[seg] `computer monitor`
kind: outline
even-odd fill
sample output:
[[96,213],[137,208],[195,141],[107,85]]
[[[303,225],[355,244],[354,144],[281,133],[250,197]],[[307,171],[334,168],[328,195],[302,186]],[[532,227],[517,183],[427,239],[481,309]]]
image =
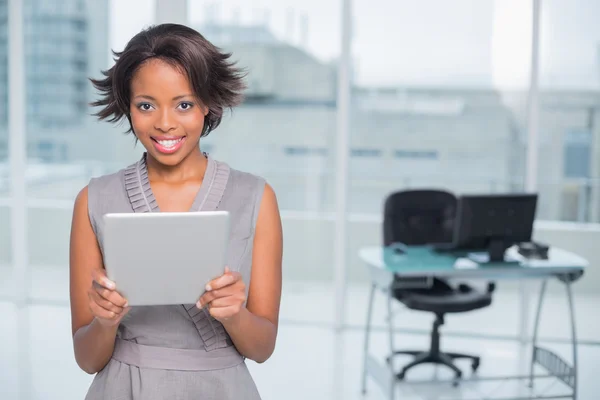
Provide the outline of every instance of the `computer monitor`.
[[486,261],[493,262],[503,262],[506,249],[517,243],[531,241],[537,203],[538,194],[492,194],[488,195],[465,195],[459,196],[453,238],[453,244],[454,250],[464,250],[470,252],[485,252],[489,257]]

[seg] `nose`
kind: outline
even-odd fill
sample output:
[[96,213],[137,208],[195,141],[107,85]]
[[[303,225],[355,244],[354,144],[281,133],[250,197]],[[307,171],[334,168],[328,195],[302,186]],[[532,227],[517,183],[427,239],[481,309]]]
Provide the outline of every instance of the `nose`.
[[154,125],[154,128],[164,133],[166,133],[176,128],[176,120],[174,116],[170,113],[168,109],[164,109],[162,113],[159,113]]

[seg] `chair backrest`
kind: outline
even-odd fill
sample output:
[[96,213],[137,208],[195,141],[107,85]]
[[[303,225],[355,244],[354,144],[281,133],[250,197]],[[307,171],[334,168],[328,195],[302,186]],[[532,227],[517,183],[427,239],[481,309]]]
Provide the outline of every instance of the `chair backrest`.
[[398,241],[407,245],[422,245],[434,243],[447,243],[452,241],[453,227],[457,204],[456,196],[449,192],[438,190],[408,190],[392,193],[387,197],[384,206],[383,237],[385,247]]

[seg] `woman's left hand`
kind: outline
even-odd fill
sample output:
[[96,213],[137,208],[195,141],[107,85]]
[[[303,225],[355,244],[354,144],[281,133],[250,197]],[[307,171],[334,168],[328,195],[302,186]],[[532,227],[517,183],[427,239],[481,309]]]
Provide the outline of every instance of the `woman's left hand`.
[[246,300],[245,285],[239,272],[231,272],[227,266],[223,275],[213,280],[206,285],[206,291],[200,298],[196,305],[201,309],[207,306],[210,314],[217,320],[223,323],[237,317],[240,313]]

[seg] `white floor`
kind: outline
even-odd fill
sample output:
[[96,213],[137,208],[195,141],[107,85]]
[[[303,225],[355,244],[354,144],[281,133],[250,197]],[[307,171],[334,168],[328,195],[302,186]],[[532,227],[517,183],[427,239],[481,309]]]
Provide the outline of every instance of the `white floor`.
[[[249,366],[264,399],[361,399],[361,378],[367,291],[364,285],[350,287],[347,294],[347,327],[341,334],[332,330],[333,312],[333,293],[330,285],[294,282],[285,284],[281,312],[282,321],[275,354],[268,362],[259,365],[249,361]],[[68,302],[68,278],[65,270],[36,270],[31,279],[31,305],[20,312],[6,298],[11,286],[0,287],[0,313],[3,317],[0,329],[0,399],[16,399],[19,387],[29,393],[26,399],[61,400],[82,399],[92,378],[79,370],[73,359]],[[519,374],[526,371],[531,349],[508,339],[517,333],[519,299],[516,293],[499,290],[490,309],[449,317],[443,329],[442,350],[476,353],[482,356],[482,364],[478,375],[482,377]],[[596,371],[600,365],[600,322],[597,316],[600,297],[587,295],[575,298],[579,337],[582,341],[578,351],[580,400],[597,400],[600,386]],[[482,382],[467,381],[455,389],[450,384],[422,385],[404,383],[397,385],[397,399],[501,399],[511,396],[524,396],[529,393],[525,381],[509,382],[498,381]],[[571,361],[566,303],[561,292],[550,294],[546,303],[542,331],[546,346],[562,355],[566,360]],[[397,306],[396,326],[403,330],[395,335],[395,347],[425,349],[428,345],[428,333],[432,320],[431,315],[406,311]],[[378,296],[375,311],[376,328],[372,335],[372,353],[381,361],[390,349],[384,327],[385,304],[383,296]],[[407,375],[408,380],[453,377],[444,367],[420,366]],[[565,389],[560,382],[545,380],[535,386],[536,394],[557,394]],[[385,393],[378,389],[374,381],[369,380],[367,399],[385,398]],[[396,363],[396,370],[409,359],[400,357]],[[459,363],[468,377],[469,365]]]

